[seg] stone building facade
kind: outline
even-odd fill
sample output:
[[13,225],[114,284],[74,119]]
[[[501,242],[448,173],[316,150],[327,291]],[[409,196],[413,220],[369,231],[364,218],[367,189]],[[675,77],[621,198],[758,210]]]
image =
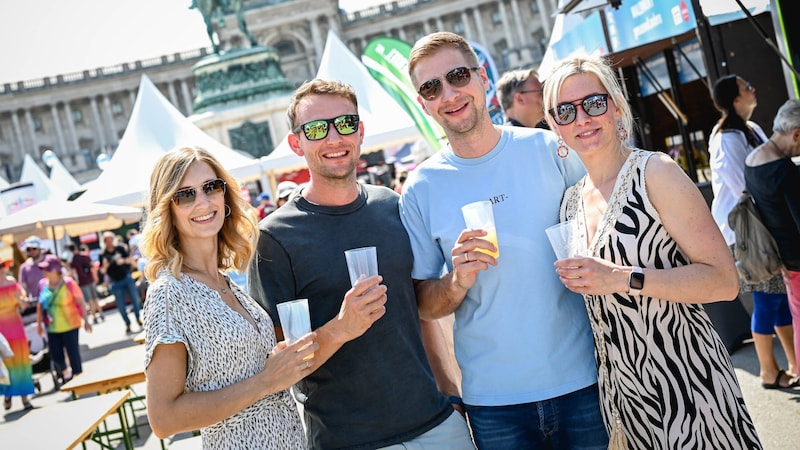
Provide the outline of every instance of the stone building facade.
[[[339,9],[337,0],[248,0],[245,16],[248,28],[261,44],[276,48],[281,56],[281,66],[287,78],[297,85],[314,76],[323,51],[328,30],[333,30],[357,57],[372,38],[388,35],[411,42],[433,31],[453,31],[483,45],[492,55],[499,71],[521,67],[536,67],[542,59],[556,9],[557,0],[397,0],[364,10],[347,13]],[[168,99],[185,115],[192,116],[195,82],[191,67],[211,51],[204,49],[45,78],[0,85],[0,176],[12,182],[18,179],[25,154],[30,154],[38,163],[43,152],[51,148],[80,182],[97,176],[96,157],[102,153],[112,154],[123,134],[131,113],[142,74],[146,74]],[[218,31],[222,49],[248,47],[248,41],[238,28],[234,16],[229,15]],[[273,144],[288,132],[288,126],[277,119],[267,122]],[[224,144],[231,145],[230,135],[219,131],[206,130]],[[229,123],[229,132],[242,124]],[[195,120],[203,129],[203,119]]]

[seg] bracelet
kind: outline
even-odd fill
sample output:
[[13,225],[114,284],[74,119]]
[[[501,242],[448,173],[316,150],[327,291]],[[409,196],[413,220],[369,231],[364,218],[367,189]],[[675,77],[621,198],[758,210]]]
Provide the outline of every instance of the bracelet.
[[451,404],[456,405],[463,407],[465,406],[463,401],[461,397],[459,396],[450,396],[449,395],[448,400]]

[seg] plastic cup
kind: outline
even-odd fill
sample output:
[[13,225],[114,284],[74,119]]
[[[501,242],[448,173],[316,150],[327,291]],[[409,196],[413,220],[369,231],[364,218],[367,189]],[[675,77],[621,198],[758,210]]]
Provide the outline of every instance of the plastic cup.
[[479,201],[464,205],[461,209],[467,228],[474,229],[480,229],[486,231],[487,235],[481,238],[491,242],[497,249],[496,253],[483,249],[476,250],[499,259],[499,247],[496,228],[493,213],[493,207],[491,201]]
[[348,272],[351,282],[351,286],[355,284],[362,275],[369,277],[378,275],[377,252],[376,247],[363,247],[344,251],[347,264]]
[[552,247],[558,260],[577,256],[583,256],[588,253],[585,239],[577,221],[571,220],[548,227],[545,231]]
[[277,304],[277,307],[282,330],[286,339],[292,342],[311,332],[311,327],[308,303],[308,299],[299,299]]

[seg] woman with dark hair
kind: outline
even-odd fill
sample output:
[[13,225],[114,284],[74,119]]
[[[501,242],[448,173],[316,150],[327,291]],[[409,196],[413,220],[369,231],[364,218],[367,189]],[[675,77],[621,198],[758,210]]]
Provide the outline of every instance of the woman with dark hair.
[[[756,90],[750,83],[735,75],[729,75],[718,80],[713,86],[712,97],[716,109],[720,111],[722,116],[711,132],[709,148],[714,199],[710,210],[728,245],[733,249],[735,235],[728,223],[728,215],[745,188],[745,159],[750,152],[767,141],[766,135],[757,124],[749,120],[757,104]],[[762,386],[767,389],[795,387],[797,383],[797,366],[793,341],[792,320],[784,283],[780,276],[759,284],[751,284],[741,281],[742,292],[752,292],[754,304],[751,326],[755,349],[759,361]],[[773,349],[773,333],[778,335],[787,359],[788,368],[782,371],[777,364]]]
[[[779,110],[774,120],[772,136],[747,157],[744,173],[747,188],[751,193],[764,223],[775,239],[784,265],[783,278],[787,290],[794,330],[794,359],[800,361],[800,309],[800,173],[791,158],[800,156],[800,100],[788,100]],[[796,378],[792,384],[798,385]]]
[[291,343],[276,343],[273,323],[265,311],[224,273],[232,268],[243,272],[254,252],[257,212],[241,197],[238,183],[209,152],[199,148],[179,148],[168,152],[157,162],[150,179],[149,208],[141,242],[142,253],[148,257],[145,274],[150,284],[144,309],[145,329],[145,370],[147,378],[147,406],[149,421],[154,434],[162,438],[181,432],[200,429],[204,449],[305,449],[307,444],[299,412],[288,388],[316,369],[313,352],[318,349],[313,332]]

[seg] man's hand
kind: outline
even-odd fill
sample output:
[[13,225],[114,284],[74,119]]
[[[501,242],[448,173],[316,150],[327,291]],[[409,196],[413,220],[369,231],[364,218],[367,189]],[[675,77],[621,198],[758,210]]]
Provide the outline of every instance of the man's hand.
[[386,311],[385,305],[387,300],[386,292],[388,288],[380,283],[383,279],[380,275],[367,278],[361,278],[346,294],[339,313],[334,321],[335,330],[334,335],[343,343],[354,339],[362,335],[370,326],[384,315]]

